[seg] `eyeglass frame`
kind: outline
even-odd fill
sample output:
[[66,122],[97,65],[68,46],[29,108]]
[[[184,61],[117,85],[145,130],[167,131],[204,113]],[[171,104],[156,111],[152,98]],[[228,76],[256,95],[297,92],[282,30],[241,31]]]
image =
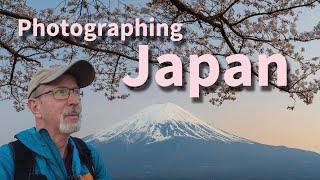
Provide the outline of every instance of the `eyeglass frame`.
[[[80,96],[78,97],[82,97],[83,95],[83,91],[81,91],[81,88],[76,87],[78,88],[59,87],[55,87],[57,88],[54,88],[37,96],[33,98],[35,99],[47,94],[52,93],[52,94],[54,98],[54,99],[58,100],[62,100],[67,99],[70,97],[70,93],[71,91],[75,94]],[[68,91],[68,96],[65,97],[67,98],[60,99],[56,98],[54,94],[54,90],[58,90],[56,89],[67,89]],[[79,90],[79,93],[75,93],[75,90]]]

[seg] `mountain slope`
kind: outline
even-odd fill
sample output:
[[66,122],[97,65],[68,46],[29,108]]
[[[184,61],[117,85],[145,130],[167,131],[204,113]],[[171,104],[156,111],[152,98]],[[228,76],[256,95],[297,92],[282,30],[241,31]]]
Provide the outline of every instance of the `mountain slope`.
[[222,141],[227,143],[236,142],[240,142],[253,143],[249,141],[218,129],[199,119],[175,104],[169,103],[163,104],[156,104],[148,107],[130,117],[126,120],[119,123],[112,128],[100,132],[94,135],[87,137],[87,141],[97,140],[102,141],[111,141],[116,139],[120,139],[127,143],[143,142],[148,144],[169,139],[173,137],[187,137],[195,139],[200,139],[209,141],[212,140]]

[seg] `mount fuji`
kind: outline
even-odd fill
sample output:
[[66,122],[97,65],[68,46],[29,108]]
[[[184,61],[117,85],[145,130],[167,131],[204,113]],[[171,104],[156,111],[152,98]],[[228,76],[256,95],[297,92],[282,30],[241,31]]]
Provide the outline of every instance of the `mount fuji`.
[[320,179],[320,172],[317,168],[320,167],[320,155],[316,153],[280,146],[273,146],[261,144],[229,133],[219,129],[201,120],[182,108],[172,103],[165,103],[151,105],[110,128],[84,138],[85,141],[97,148],[108,167],[114,179]]
[[87,141],[97,140],[102,142],[107,141],[120,140],[126,143],[142,143],[149,144],[167,140],[176,137],[183,137],[200,140],[211,141],[219,141],[227,143],[238,142],[253,143],[247,140],[215,128],[194,116],[190,113],[175,104],[169,103],[157,104],[150,106],[128,118],[128,119],[117,124],[111,129],[105,130],[91,136],[87,137]]

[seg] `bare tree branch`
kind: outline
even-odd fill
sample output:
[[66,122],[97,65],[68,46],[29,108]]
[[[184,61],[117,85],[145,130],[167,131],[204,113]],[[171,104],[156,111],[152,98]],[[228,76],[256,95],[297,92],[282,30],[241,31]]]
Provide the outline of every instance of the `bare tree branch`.
[[283,12],[291,10],[298,8],[314,5],[313,4],[318,2],[315,0],[316,1],[312,1],[308,3],[299,5],[293,6],[286,8],[282,8],[267,12],[265,12],[250,14],[250,15],[243,18],[236,22],[232,23],[231,22],[231,26],[233,26],[237,25],[250,18],[258,16],[267,15],[271,15],[276,14],[280,12]]
[[0,46],[1,46],[5,49],[11,54],[15,57],[18,57],[30,62],[35,62],[39,64],[41,63],[38,61],[25,56],[18,53],[12,48],[2,41],[0,39]]

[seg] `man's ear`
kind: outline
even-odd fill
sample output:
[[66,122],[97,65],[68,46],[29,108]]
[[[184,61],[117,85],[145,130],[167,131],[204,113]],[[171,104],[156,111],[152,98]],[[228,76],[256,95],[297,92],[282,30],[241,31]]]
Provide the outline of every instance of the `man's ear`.
[[40,101],[35,99],[28,99],[28,106],[30,110],[34,115],[37,119],[41,119],[42,116],[41,115],[39,107],[40,103]]

